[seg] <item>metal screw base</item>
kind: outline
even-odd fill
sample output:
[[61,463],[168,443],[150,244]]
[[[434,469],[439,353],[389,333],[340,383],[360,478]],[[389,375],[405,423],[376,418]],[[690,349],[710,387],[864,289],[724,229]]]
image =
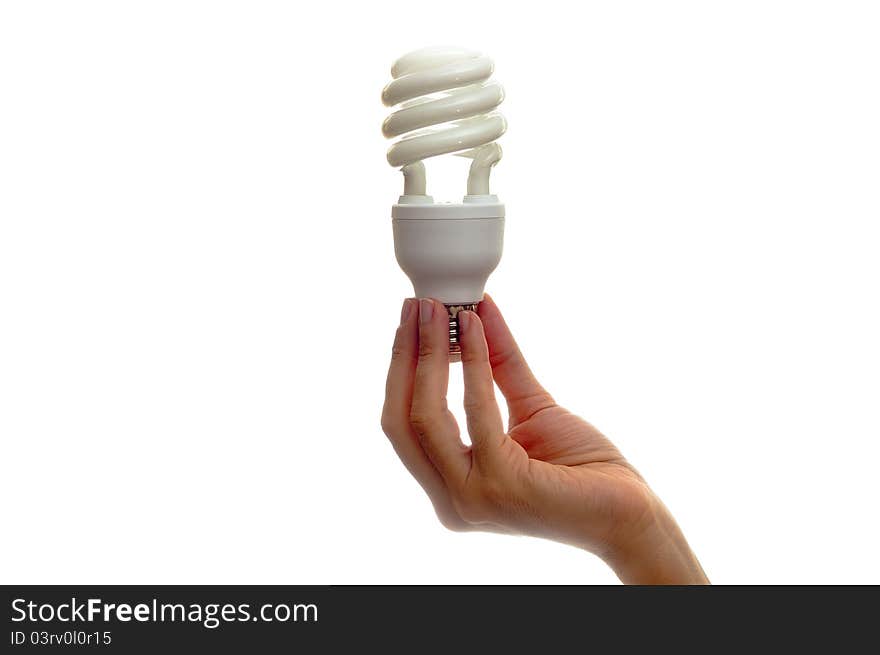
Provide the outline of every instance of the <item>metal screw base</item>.
[[478,303],[468,304],[445,305],[449,316],[449,352],[451,357],[457,361],[460,357],[461,350],[458,338],[459,334],[459,329],[457,316],[460,311],[471,311],[476,312]]

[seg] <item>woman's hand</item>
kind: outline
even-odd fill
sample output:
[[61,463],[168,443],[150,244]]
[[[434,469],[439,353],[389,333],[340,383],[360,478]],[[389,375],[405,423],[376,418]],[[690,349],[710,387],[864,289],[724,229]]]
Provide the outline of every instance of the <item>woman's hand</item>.
[[[472,446],[463,445],[456,422],[446,403],[449,366],[447,313],[442,303],[428,299],[406,299],[396,336],[388,378],[381,425],[403,462],[428,494],[442,523],[451,530],[477,529],[521,533],[558,540],[584,548],[603,558],[625,583],[708,583],[700,566],[669,512],[615,446],[591,425],[558,405],[532,374],[494,302],[487,296],[479,306],[479,313],[458,313],[465,393],[464,406]],[[505,431],[495,397],[495,382],[507,400],[511,425]]]

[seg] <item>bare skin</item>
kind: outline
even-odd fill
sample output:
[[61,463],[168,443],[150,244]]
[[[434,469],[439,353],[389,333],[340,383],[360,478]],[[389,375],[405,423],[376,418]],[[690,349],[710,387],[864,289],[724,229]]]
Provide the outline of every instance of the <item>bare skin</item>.
[[[705,584],[709,582],[669,511],[612,443],[590,424],[558,405],[534,377],[493,300],[487,295],[476,312],[459,313],[460,338],[465,392],[464,407],[472,446],[462,444],[459,428],[446,402],[449,371],[448,326],[445,306],[432,299],[405,300],[388,375],[381,425],[403,463],[426,491],[442,524],[453,531],[484,530],[533,535],[572,544],[600,556],[626,584]],[[505,430],[493,390],[496,383],[507,401],[510,420]]]

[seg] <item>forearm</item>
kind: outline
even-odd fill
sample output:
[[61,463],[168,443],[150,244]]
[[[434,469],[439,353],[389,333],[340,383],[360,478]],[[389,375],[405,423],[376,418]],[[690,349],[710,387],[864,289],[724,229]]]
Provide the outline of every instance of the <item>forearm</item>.
[[710,583],[700,564],[677,524],[669,512],[663,506],[658,512],[656,518],[646,530],[631,540],[617,546],[605,559],[624,584],[659,585],[701,585]]

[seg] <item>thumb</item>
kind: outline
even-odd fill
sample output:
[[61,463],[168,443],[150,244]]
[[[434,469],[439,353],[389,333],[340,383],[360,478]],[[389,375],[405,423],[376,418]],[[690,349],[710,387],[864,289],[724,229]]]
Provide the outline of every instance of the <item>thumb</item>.
[[534,376],[498,308],[490,296],[486,294],[479,306],[479,314],[485,334],[493,376],[508,403],[511,426],[515,426],[541,410],[555,405],[555,401]]
[[464,311],[458,313],[459,336],[464,383],[464,406],[475,459],[480,463],[490,464],[503,444],[508,438],[505,432],[501,415],[495,396],[492,370],[489,361],[489,354],[481,321],[475,312]]

